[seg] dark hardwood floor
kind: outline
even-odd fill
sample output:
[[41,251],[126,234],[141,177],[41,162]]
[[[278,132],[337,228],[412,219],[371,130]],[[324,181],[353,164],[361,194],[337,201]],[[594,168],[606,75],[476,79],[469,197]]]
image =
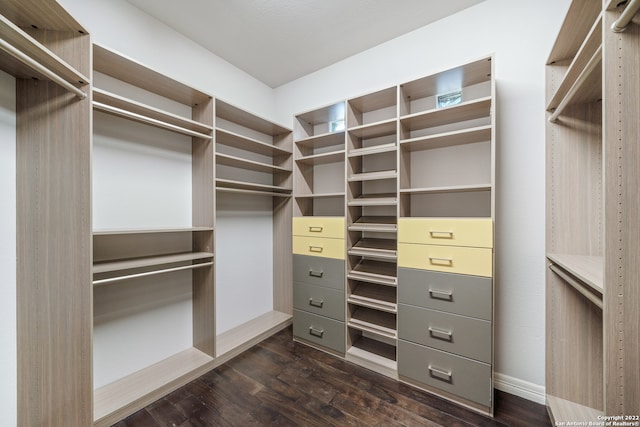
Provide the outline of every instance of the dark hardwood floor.
[[434,396],[324,353],[292,341],[291,328],[287,328],[230,361],[116,424],[117,427],[194,426],[425,426],[433,427],[506,426],[538,427],[551,425],[544,406],[496,390],[495,418],[486,417]]

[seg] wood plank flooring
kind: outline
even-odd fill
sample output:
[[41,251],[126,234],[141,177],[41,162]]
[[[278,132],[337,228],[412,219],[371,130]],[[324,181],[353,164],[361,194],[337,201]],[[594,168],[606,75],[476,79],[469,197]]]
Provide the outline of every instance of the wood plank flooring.
[[491,419],[434,396],[293,341],[290,326],[230,361],[116,424],[117,427],[214,426],[403,426],[451,427],[490,426],[538,427],[551,425],[544,406],[496,390],[495,418]]

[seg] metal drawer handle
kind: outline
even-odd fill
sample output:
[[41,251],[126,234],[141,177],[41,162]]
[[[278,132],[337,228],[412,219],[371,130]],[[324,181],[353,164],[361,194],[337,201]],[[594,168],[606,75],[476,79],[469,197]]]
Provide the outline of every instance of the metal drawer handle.
[[309,334],[317,337],[322,338],[323,336],[324,330],[322,329],[317,329],[312,326],[310,326],[309,329]]
[[309,298],[309,305],[319,308],[322,308],[323,306],[324,300],[320,300],[319,302],[316,302],[312,299],[314,298]]
[[323,276],[323,271],[316,272],[311,269],[309,271],[309,276],[313,277],[322,278]]
[[447,331],[430,327],[428,328],[430,336],[434,338],[452,342],[452,331]]
[[431,377],[444,381],[451,383],[452,381],[452,372],[450,371],[446,371],[436,368],[435,368],[430,365],[429,364],[428,369],[429,373]]
[[323,247],[319,246],[311,246],[310,244],[309,249],[309,251],[312,252],[316,252],[321,253],[323,251]]
[[453,296],[452,298],[453,292],[451,291],[444,291],[432,289],[429,289],[429,294],[432,299],[439,299],[444,300],[453,301]]
[[445,258],[429,257],[429,260],[431,264],[440,265],[445,265],[452,266],[454,261],[450,258]]
[[439,238],[444,239],[452,239],[453,237],[453,231],[429,231],[430,237],[435,239]]
[[309,232],[314,232],[319,233],[323,231],[323,226],[308,226]]

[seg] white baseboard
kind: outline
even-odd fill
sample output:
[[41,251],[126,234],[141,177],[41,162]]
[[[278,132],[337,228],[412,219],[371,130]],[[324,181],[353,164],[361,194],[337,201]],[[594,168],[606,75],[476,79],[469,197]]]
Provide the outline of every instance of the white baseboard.
[[513,377],[496,372],[494,375],[494,387],[499,390],[504,392],[509,393],[540,404],[545,405],[545,387]]

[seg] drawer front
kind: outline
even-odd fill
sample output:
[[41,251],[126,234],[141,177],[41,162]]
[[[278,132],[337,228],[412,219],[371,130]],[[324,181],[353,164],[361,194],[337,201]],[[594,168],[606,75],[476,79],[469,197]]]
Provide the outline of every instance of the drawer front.
[[398,340],[398,372],[400,376],[411,378],[424,384],[431,386],[486,406],[490,406],[492,393],[491,365],[451,354],[412,343],[402,340]]
[[402,267],[472,275],[487,277],[492,277],[493,261],[492,257],[493,253],[492,249],[484,248],[472,248],[447,246],[425,245],[398,243],[398,266]]
[[491,322],[422,308],[409,305],[399,304],[398,309],[398,337],[402,339],[491,364],[492,356],[492,327]]
[[334,350],[341,353],[345,353],[345,324],[341,322],[321,316],[294,309],[293,320],[293,335],[297,337]]
[[404,268],[398,268],[398,302],[486,320],[492,320],[492,278]]
[[335,238],[344,239],[345,237],[345,217],[320,217],[297,217],[293,218],[292,234],[298,236]]
[[298,255],[293,254],[293,281],[296,282],[333,288],[335,289],[344,290],[345,278],[345,261],[341,260],[314,256]]
[[295,254],[313,256],[345,260],[345,242],[343,239],[327,238],[318,238],[302,236],[293,236],[293,253]]
[[493,226],[491,218],[400,218],[398,221],[398,241],[406,243],[425,244],[448,246],[482,247],[489,248],[493,248]]
[[293,302],[294,308],[321,315],[341,321],[345,321],[345,300],[344,291],[317,286],[294,282],[293,287]]

